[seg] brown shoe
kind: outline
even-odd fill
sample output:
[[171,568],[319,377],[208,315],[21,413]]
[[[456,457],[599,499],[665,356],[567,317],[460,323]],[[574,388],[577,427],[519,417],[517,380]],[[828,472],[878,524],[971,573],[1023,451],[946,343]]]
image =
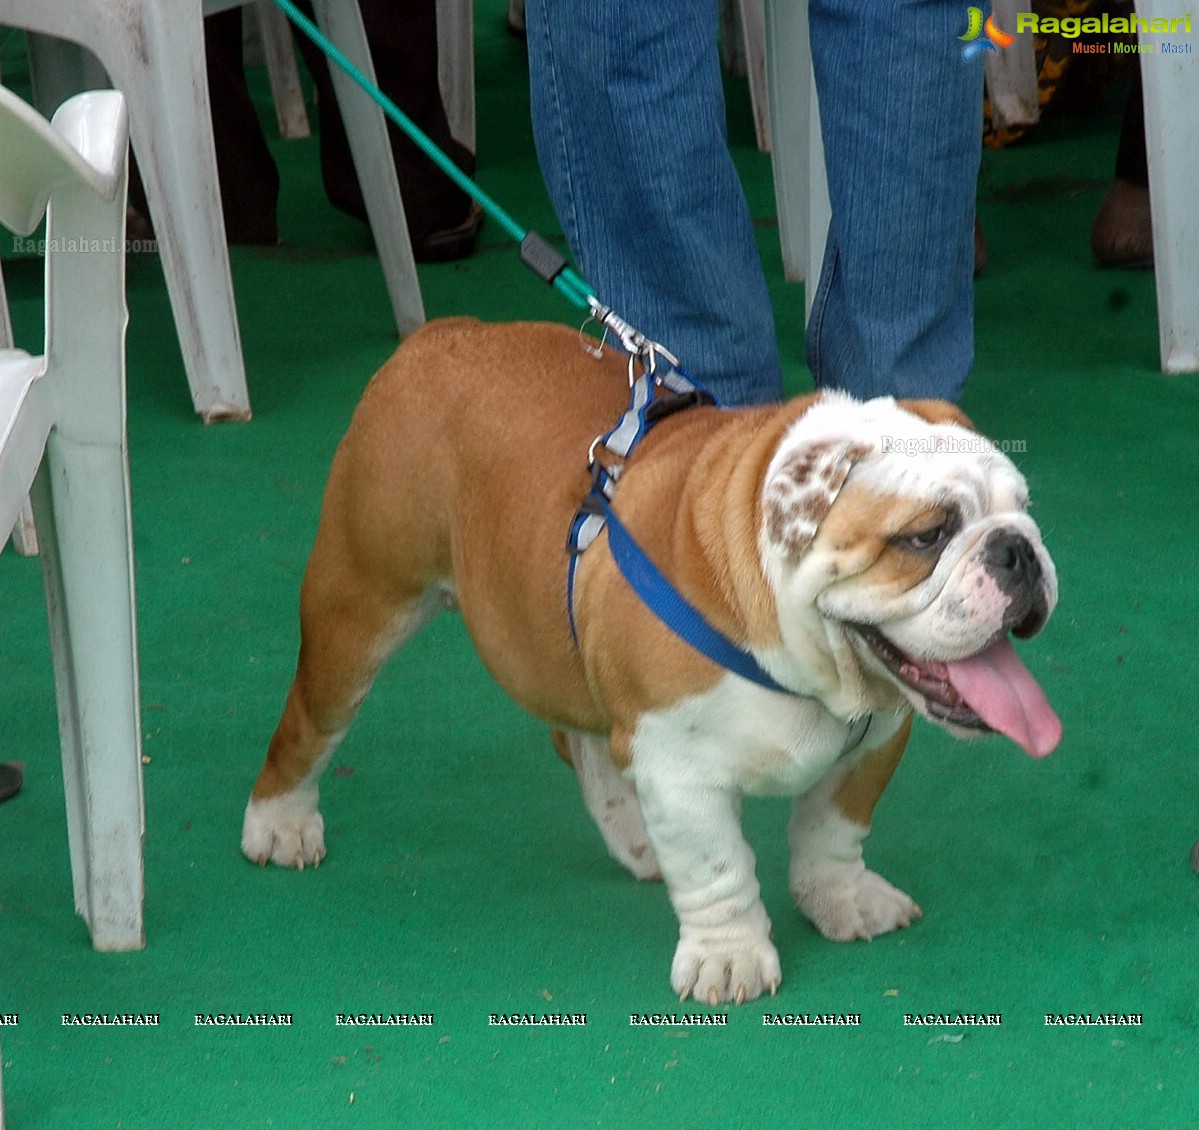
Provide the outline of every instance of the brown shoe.
[[1149,189],[1116,177],[1112,183],[1096,215],[1091,234],[1091,246],[1094,257],[1101,266],[1132,268],[1152,268],[1154,263],[1151,213]]
[[483,218],[483,211],[479,204],[472,200],[465,219],[457,225],[413,240],[413,253],[417,262],[429,263],[453,261],[469,256],[475,243]]

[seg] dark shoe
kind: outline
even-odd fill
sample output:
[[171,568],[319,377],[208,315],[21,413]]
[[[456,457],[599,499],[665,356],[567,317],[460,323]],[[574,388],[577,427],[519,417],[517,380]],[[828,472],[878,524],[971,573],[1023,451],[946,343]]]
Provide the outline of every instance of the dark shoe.
[[13,764],[0,764],[0,802],[6,801],[17,794],[21,789],[23,782],[23,773],[20,766]]
[[1112,184],[1096,215],[1091,234],[1092,253],[1101,266],[1132,268],[1151,268],[1153,264],[1153,244],[1149,189],[1116,177]]
[[425,263],[446,262],[461,259],[470,255],[483,219],[483,212],[480,205],[472,200],[465,219],[454,227],[437,231],[413,240],[413,251],[416,261]]

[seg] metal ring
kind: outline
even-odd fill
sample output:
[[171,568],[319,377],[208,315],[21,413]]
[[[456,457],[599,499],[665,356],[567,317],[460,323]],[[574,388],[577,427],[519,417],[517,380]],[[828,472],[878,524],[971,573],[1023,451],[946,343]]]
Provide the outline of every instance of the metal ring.
[[593,312],[584,321],[580,326],[578,332],[581,347],[590,355],[597,359],[602,358],[603,348],[607,338],[608,331],[607,327],[601,324],[603,331],[598,345],[592,346],[585,332],[589,324],[599,321]]

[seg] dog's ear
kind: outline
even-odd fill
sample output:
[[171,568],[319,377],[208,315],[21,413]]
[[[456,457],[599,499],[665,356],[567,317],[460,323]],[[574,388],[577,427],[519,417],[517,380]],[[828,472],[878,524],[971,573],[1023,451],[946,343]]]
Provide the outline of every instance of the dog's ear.
[[917,416],[931,424],[954,424],[978,433],[977,426],[954,404],[948,401],[933,399],[905,399],[897,402],[900,408]]
[[821,523],[829,512],[855,463],[873,451],[872,445],[845,438],[830,438],[810,441],[791,452],[772,470],[765,484],[763,498],[765,530],[770,543],[791,558],[799,558],[811,544]]

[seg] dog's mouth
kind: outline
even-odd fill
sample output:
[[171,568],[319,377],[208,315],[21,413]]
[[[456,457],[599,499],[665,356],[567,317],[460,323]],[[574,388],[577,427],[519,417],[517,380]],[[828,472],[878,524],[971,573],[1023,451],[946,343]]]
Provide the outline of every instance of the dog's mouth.
[[916,659],[906,654],[875,627],[855,625],[855,630],[889,671],[902,683],[923,698],[929,714],[939,719],[967,728],[988,731],[992,729],[967,703],[949,680],[946,663]]
[[923,712],[932,720],[963,729],[1004,733],[1033,757],[1042,757],[1052,752],[1061,739],[1062,725],[1035,679],[1016,654],[1006,634],[1002,634],[974,656],[960,660],[944,662],[920,659],[906,654],[875,626],[853,625],[855,631],[896,680],[918,696]]

